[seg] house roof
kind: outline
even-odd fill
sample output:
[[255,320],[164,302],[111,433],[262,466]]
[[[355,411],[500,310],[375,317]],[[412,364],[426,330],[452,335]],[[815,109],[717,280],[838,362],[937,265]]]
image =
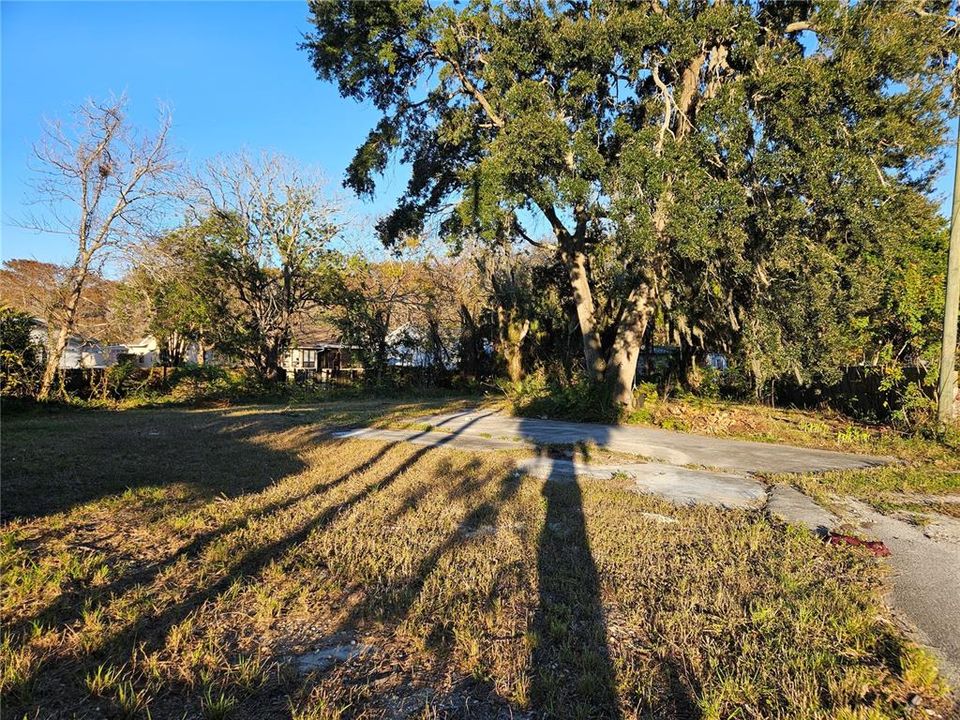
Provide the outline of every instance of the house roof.
[[[91,345],[99,346],[103,344],[98,339],[91,337],[81,335],[77,333],[71,333],[68,337],[68,342],[73,342],[77,344],[88,346]],[[48,324],[46,320],[34,315],[31,319],[34,328],[40,331],[48,332]]]
[[342,335],[336,327],[324,322],[315,322],[305,321],[299,327],[294,329],[294,335],[291,347],[299,348],[343,347]]

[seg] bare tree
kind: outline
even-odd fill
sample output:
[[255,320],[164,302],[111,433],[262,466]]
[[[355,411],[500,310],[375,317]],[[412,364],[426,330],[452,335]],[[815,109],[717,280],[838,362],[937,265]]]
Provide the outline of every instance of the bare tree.
[[282,359],[289,346],[295,321],[327,301],[336,289],[336,256],[328,245],[343,229],[342,205],[324,195],[322,178],[280,156],[265,154],[255,159],[243,154],[211,161],[189,181],[184,194],[192,209],[194,250],[211,276],[206,290],[217,294],[213,300],[222,306],[219,344],[247,360],[265,381],[283,380]]
[[59,320],[58,327],[51,327],[46,362],[39,393],[40,400],[50,395],[67,342],[75,327],[84,286],[92,270],[96,270],[113,251],[121,250],[151,232],[166,194],[167,182],[175,166],[168,146],[167,137],[171,122],[169,113],[160,109],[158,130],[144,136],[129,125],[126,116],[127,98],[121,96],[103,102],[90,100],[75,110],[70,122],[53,121],[46,123],[41,139],[34,147],[34,204],[42,208],[19,224],[36,231],[67,236],[76,243],[76,256],[64,279],[55,314]]

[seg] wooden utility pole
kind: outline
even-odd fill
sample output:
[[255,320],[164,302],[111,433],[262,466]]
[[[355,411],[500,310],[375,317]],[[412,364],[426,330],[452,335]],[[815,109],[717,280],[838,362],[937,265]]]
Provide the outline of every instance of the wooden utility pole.
[[938,390],[938,417],[941,424],[947,424],[955,420],[956,393],[957,383],[955,365],[955,360],[957,345],[958,309],[960,305],[960,123],[958,123],[957,146],[951,217],[950,238],[946,284],[946,292]]

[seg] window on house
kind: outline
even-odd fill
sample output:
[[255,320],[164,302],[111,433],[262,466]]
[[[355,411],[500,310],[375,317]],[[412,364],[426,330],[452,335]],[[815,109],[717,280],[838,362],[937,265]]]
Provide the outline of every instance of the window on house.
[[303,366],[304,369],[315,369],[316,365],[316,350],[302,350]]

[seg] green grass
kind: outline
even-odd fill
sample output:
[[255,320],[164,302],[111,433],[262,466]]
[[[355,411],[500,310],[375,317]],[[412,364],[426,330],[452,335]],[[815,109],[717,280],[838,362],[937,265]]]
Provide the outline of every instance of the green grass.
[[[928,657],[904,640],[879,601],[885,567],[854,549],[825,545],[804,532],[768,521],[764,514],[672,505],[607,482],[548,483],[516,474],[511,453],[474,454],[445,448],[329,438],[332,427],[365,423],[383,425],[459,406],[455,403],[343,403],[296,408],[255,407],[32,414],[4,421],[2,581],[2,686],[5,716],[272,718],[462,717],[665,718],[772,718],[909,717],[915,694],[924,708],[942,709],[944,689]],[[354,640],[375,650],[321,672],[299,673],[291,659],[302,653]],[[664,525],[649,514],[668,515],[678,522]]]

